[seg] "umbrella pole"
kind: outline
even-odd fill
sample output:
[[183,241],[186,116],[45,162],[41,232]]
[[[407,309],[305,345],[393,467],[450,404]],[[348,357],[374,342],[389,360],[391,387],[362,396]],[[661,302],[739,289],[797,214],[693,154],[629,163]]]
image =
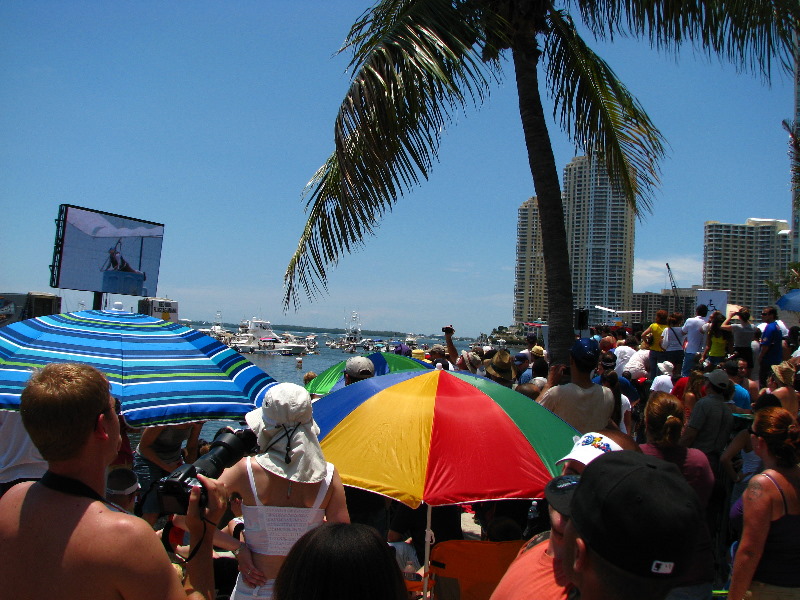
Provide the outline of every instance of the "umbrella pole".
[[430,567],[429,563],[430,559],[430,549],[433,536],[431,525],[432,506],[428,503],[427,508],[427,518],[425,538],[425,544],[423,578],[423,594],[422,596],[423,600],[427,600],[428,596],[428,587]]

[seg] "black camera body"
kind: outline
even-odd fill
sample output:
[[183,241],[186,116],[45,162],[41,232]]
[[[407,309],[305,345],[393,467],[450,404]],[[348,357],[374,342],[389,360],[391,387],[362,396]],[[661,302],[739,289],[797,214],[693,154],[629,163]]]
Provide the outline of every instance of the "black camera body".
[[226,469],[233,465],[246,455],[256,453],[258,449],[256,433],[248,429],[223,432],[214,439],[208,452],[193,463],[183,465],[157,482],[156,489],[162,514],[176,514],[185,515],[187,511],[192,487],[198,484],[201,488],[200,508],[205,508],[207,504],[207,492],[198,479],[198,474],[215,479]]

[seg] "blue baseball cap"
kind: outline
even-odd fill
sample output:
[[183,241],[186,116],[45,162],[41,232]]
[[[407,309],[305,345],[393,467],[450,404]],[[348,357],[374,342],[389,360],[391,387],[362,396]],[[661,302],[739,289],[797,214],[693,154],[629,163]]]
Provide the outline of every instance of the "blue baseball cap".
[[588,365],[596,364],[599,360],[601,352],[598,342],[591,338],[580,338],[574,342],[570,350],[570,354],[577,364]]

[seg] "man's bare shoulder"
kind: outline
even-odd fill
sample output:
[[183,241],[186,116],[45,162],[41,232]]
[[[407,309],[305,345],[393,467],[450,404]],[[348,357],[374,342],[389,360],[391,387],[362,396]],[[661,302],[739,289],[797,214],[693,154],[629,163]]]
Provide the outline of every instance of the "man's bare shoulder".
[[[63,494],[34,485],[0,498],[0,545],[12,551],[0,563],[0,582],[5,590],[11,590],[14,598],[39,598],[57,595],[63,599],[83,597],[143,599],[155,597],[172,598],[182,597],[181,586],[155,533],[145,521],[102,502]],[[49,574],[49,578],[31,579],[27,566],[30,556],[37,556],[37,565]]]

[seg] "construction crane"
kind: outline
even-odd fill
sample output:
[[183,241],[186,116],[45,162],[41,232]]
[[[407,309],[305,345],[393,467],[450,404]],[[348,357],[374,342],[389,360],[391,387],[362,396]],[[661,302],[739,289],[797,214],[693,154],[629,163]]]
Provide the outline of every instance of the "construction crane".
[[681,303],[680,298],[675,280],[671,269],[668,263],[666,263],[666,266],[670,281],[672,291],[675,301],[675,306],[674,311],[680,311]]

